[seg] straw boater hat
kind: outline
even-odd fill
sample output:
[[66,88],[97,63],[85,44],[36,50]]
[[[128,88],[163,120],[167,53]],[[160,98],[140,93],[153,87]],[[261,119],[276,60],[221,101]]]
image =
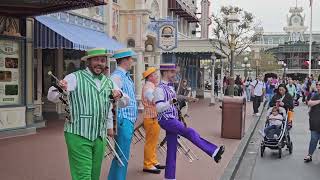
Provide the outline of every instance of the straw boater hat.
[[160,71],[167,71],[172,70],[176,70],[176,64],[161,64],[160,67]]
[[82,57],[81,60],[84,61],[85,61],[90,58],[102,56],[109,57],[112,55],[111,53],[107,52],[107,50],[103,48],[93,48],[95,49],[91,49],[87,50],[86,55],[87,56]]
[[123,49],[115,51],[113,56],[112,57],[116,59],[120,59],[123,58],[136,56],[136,53],[130,48],[126,48],[124,49]]
[[142,80],[146,79],[148,76],[157,71],[157,68],[153,67],[149,67],[147,70],[142,73],[143,77]]

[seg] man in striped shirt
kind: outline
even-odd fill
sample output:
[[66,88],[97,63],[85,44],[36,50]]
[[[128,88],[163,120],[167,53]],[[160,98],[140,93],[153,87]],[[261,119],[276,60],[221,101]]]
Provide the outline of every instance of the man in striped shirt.
[[[106,135],[113,136],[113,127],[112,106],[108,97],[112,95],[115,100],[121,99],[118,105],[123,107],[127,105],[129,100],[127,96],[122,96],[121,90],[111,80],[102,74],[105,68],[108,54],[107,54],[105,49],[93,49],[87,51],[87,56],[83,57],[82,60],[87,61],[87,69],[77,71],[68,75],[62,80],[59,83],[60,88],[64,90],[68,95],[68,99],[70,111],[70,120],[65,122],[64,131],[65,139],[67,147],[71,174],[73,180],[99,180],[100,178],[101,167],[106,145]],[[60,95],[55,87],[50,87],[48,94],[48,99],[53,102],[58,103]]]
[[[118,122],[117,129],[117,135],[115,138],[124,155],[127,158],[120,157],[124,163],[124,166],[122,166],[118,163],[117,159],[114,159],[111,166],[108,177],[109,180],[124,180],[126,179],[128,163],[125,159],[129,159],[130,153],[130,147],[134,130],[134,125],[137,119],[138,113],[138,109],[137,102],[135,96],[135,92],[134,83],[130,77],[129,70],[133,67],[134,63],[132,56],[135,56],[135,52],[130,49],[124,49],[115,52],[113,56],[116,60],[118,66],[114,72],[112,73],[111,78],[117,85],[121,89],[123,93],[128,95],[130,99],[129,104],[126,108],[122,108],[117,110],[117,118]],[[118,154],[123,154],[119,152],[118,152]]]
[[161,170],[165,168],[165,166],[160,165],[157,158],[157,147],[160,131],[160,127],[158,123],[157,117],[157,113],[154,100],[154,95],[153,95],[155,88],[158,83],[158,79],[157,70],[155,67],[150,67],[142,74],[144,80],[145,78],[145,83],[142,89],[142,102],[144,106],[144,111],[143,115],[144,119],[143,125],[146,133],[146,139],[144,149],[144,162],[143,171],[149,173],[160,174]]
[[169,83],[173,81],[176,74],[176,64],[161,64],[160,69],[162,80],[156,88],[154,94],[154,100],[156,104],[156,108],[158,113],[158,117],[159,125],[166,131],[167,147],[167,152],[165,174],[165,180],[175,180],[176,164],[177,141],[178,135],[180,135],[191,141],[195,145],[198,147],[208,155],[214,159],[214,161],[218,163],[220,161],[225,149],[223,146],[218,147],[204,139],[193,129],[185,126],[179,119],[178,114],[178,110],[175,104],[177,103],[177,97],[173,87],[168,85]]

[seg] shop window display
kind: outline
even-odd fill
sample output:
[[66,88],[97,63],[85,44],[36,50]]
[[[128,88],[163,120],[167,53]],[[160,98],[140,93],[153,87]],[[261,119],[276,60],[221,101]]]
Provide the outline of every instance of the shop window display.
[[1,106],[6,105],[17,105],[21,104],[21,71],[21,50],[20,43],[19,41],[11,40],[0,40],[0,104]]

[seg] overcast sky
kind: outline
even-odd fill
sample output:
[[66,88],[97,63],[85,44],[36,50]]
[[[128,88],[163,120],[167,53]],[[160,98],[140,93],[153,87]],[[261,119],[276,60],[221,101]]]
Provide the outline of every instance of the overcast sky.
[[[289,12],[289,7],[296,7],[296,0],[211,0],[211,11],[213,7],[213,13],[218,13],[221,6],[231,5],[235,5],[240,7],[248,11],[253,13],[258,21],[260,21],[263,27],[265,32],[283,32],[283,28],[286,24],[286,17]],[[313,31],[317,31],[320,32],[320,0],[313,0]],[[303,7],[306,20],[305,25],[309,27],[310,13],[309,0],[298,0],[298,6]]]

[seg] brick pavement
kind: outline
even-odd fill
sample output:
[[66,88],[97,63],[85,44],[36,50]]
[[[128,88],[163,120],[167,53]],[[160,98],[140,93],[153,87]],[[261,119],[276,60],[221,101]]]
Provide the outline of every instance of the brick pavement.
[[[70,179],[67,155],[63,134],[63,121],[56,118],[58,117],[51,114],[47,117],[48,121],[48,127],[38,130],[37,134],[28,136],[0,140],[0,160],[1,158],[0,169],[1,179],[6,180],[66,180]],[[177,166],[177,179],[192,180],[214,180],[219,179],[228,163],[241,141],[232,139],[224,139],[220,138],[221,117],[221,111],[218,105],[209,107],[209,100],[202,100],[190,106],[190,115],[192,119],[188,124],[199,131],[201,135],[210,141],[220,145],[223,144],[226,146],[226,152],[220,164],[216,164],[210,157],[208,157],[197,148],[191,144],[192,149],[198,154],[200,160],[189,163],[187,159],[182,155],[178,155]],[[131,156],[128,172],[128,180],[163,180],[163,172],[159,175],[153,175],[142,173],[143,149],[143,143],[132,145]],[[110,160],[106,160],[103,164],[101,180],[105,180],[109,169]],[[248,103],[247,109],[246,129],[254,117],[251,116],[252,112],[251,103]],[[160,161],[164,163],[165,158],[159,154]]]

